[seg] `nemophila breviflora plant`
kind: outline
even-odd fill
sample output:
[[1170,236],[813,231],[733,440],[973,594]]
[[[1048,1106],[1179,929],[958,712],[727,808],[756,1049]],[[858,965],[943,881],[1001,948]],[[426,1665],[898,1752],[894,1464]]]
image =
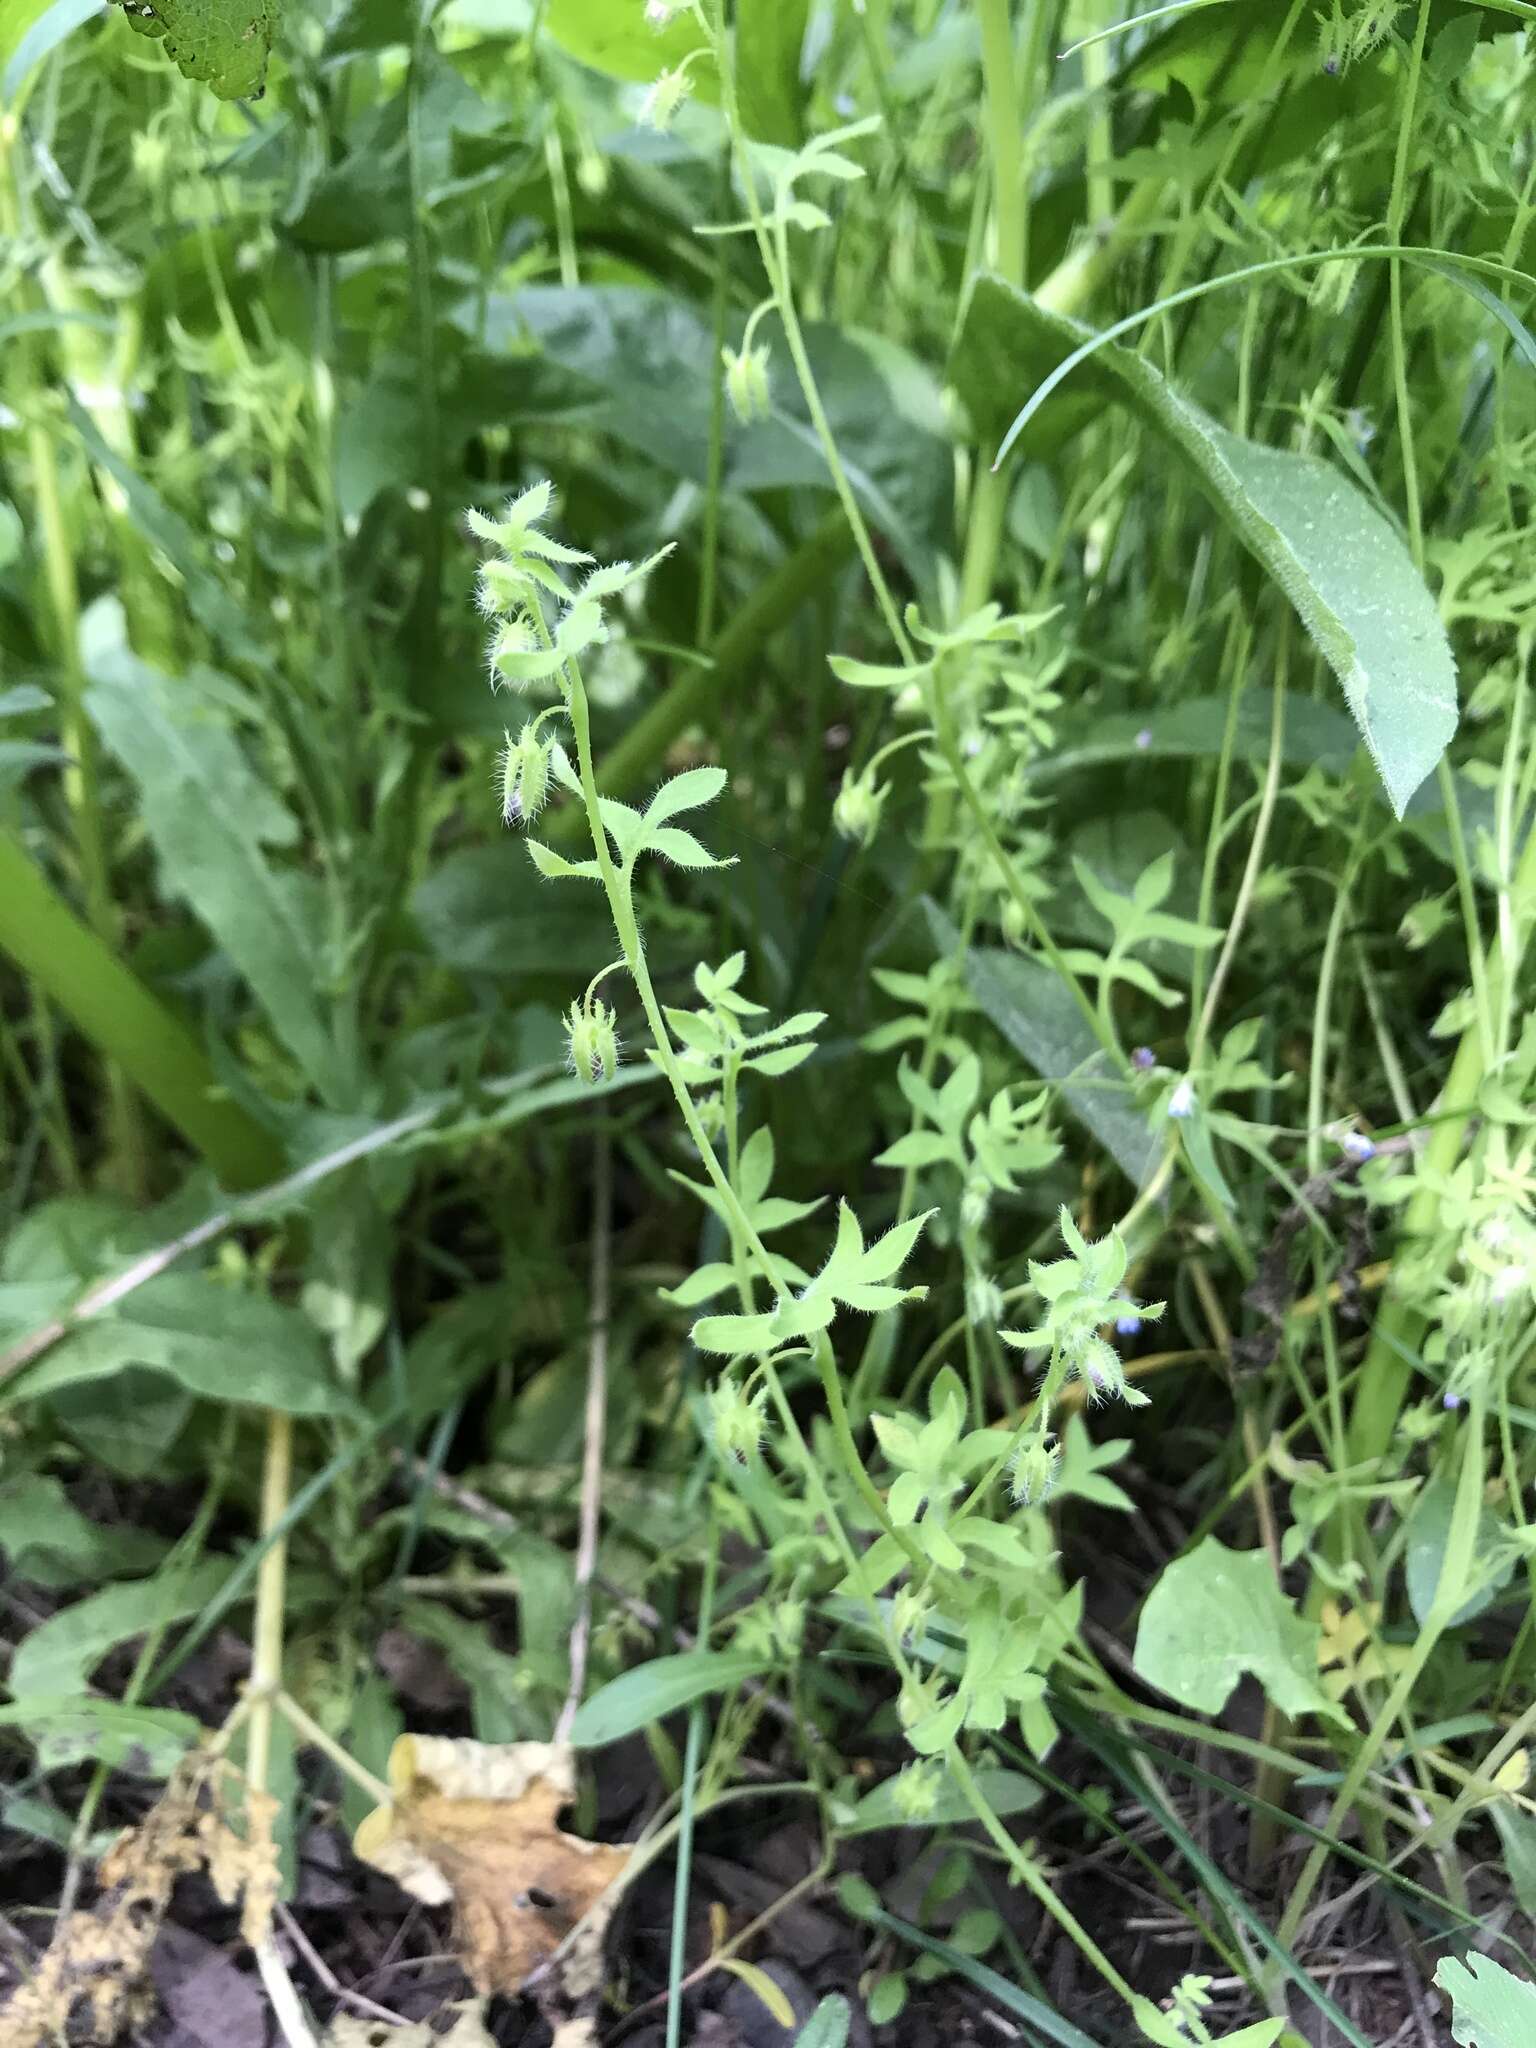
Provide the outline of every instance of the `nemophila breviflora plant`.
[[[70,1894],[134,1773],[175,1767],[212,1700],[257,1844],[270,1816],[302,1866],[423,1712],[490,1747],[571,1737],[604,1814],[640,1779],[659,1818],[611,2002],[665,2001],[668,2048],[747,1997],[833,2047],[853,1997],[883,2043],[1000,2016],[1031,2039],[1384,2048],[1407,2026],[1503,2048],[1527,1987],[1466,1947],[1494,1939],[1513,1973],[1536,1925],[1531,1488],[1536,1468],[1532,458],[1536,445],[1536,16],[1523,0],[1140,0],[541,0],[216,1],[121,13],[19,0],[0,6],[0,721],[0,1543],[13,1619],[0,1706],[0,1822]],[[257,1936],[274,2010],[389,1994],[310,1920],[307,1888],[285,1902],[318,1955]],[[701,1940],[698,1853],[725,1850],[764,1907]],[[250,1617],[247,1691],[203,1653]],[[821,1964],[800,1952],[805,1904],[843,1917]]]

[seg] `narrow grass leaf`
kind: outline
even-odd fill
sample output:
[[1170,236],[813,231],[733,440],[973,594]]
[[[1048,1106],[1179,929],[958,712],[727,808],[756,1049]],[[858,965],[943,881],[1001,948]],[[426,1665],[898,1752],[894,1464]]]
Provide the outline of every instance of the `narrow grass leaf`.
[[576,1714],[570,1734],[575,1747],[600,1747],[624,1738],[710,1694],[733,1688],[761,1674],[766,1667],[763,1658],[742,1653],[694,1651],[657,1659],[623,1673],[587,1700]]

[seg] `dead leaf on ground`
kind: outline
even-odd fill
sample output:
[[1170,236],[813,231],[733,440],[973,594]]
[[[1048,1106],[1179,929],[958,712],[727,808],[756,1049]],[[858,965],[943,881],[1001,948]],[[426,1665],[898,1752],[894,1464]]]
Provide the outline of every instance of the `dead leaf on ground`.
[[427,1904],[454,1903],[467,1972],[479,1992],[515,1995],[578,1926],[581,1932],[561,1960],[558,1987],[564,2001],[590,1998],[600,1985],[602,1942],[615,1900],[610,1894],[629,1863],[630,1847],[590,1842],[559,1829],[556,1816],[575,1796],[574,1756],[568,1746],[528,1742],[502,1745],[405,1735],[394,1743],[387,1767],[394,1803],[367,1816],[356,1833],[356,1852]]
[[484,2000],[476,2000],[456,2008],[457,2016],[445,2031],[437,2031],[432,2022],[426,2021],[391,2027],[371,2018],[339,2014],[332,2020],[323,2038],[322,2048],[495,2048],[495,2043],[484,2022]]
[[269,1813],[251,1797],[250,1839],[242,1839],[226,1824],[217,1799],[218,1783],[227,1766],[208,1752],[194,1752],[175,1770],[159,1800],[137,1825],[118,1837],[97,1867],[101,1895],[92,1909],[73,1911],[57,1925],[47,1952],[0,2013],[0,2040],[6,2048],[47,2048],[67,2038],[105,2045],[154,2005],[146,1981],[150,1958],[178,1877],[206,1868],[220,1899],[228,1905],[244,1895],[247,1932],[267,1922],[277,1880]]

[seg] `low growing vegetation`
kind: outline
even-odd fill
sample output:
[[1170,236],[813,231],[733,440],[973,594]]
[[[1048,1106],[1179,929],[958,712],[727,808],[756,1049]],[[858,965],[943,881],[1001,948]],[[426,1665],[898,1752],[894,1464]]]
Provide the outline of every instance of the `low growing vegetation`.
[[0,4],[0,1205],[0,2039],[230,2048],[520,2044],[1326,2048],[1529,2048],[1536,2039],[1536,1031],[1530,1012],[1535,901],[1536,7],[1519,0],[1178,0],[1121,16],[1113,0],[8,0]]

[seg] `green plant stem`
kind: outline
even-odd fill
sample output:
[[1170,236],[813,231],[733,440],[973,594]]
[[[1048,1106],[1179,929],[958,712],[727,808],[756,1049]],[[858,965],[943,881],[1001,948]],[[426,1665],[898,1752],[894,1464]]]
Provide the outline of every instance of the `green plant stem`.
[[[44,580],[51,618],[60,708],[60,740],[71,761],[61,777],[78,865],[82,901],[88,925],[106,947],[114,946],[118,934],[102,827],[98,738],[84,708],[86,680],[80,651],[80,603],[74,551],[53,434],[38,410],[43,402],[44,375],[39,353],[42,338],[23,333],[10,344],[8,394],[25,418],[25,442],[42,549]],[[108,1138],[130,1191],[139,1192],[144,1178],[144,1138],[133,1099],[109,1053],[106,1072]],[[15,247],[22,243],[21,187],[18,171],[20,128],[14,112],[0,114],[0,233]],[[19,294],[24,311],[43,311],[41,297],[27,278]]]
[[[701,1702],[690,1711],[684,1757],[681,1806],[678,1823],[667,1992],[665,2048],[679,2048],[684,2003],[680,1994],[686,1963],[686,1942],[697,1784],[707,1713]],[[707,1551],[699,1613],[698,1642],[706,1646],[712,1624],[718,1554],[718,1540],[712,1540]]]
[[[265,1797],[269,1773],[274,1702],[281,1687],[285,1614],[287,1548],[282,1526],[291,1487],[293,1426],[291,1416],[272,1410],[267,1414],[261,1496],[260,1534],[266,1546],[257,1573],[250,1686],[252,1705],[247,1737],[246,1770],[248,1789],[254,1802]],[[253,1812],[250,1823],[252,1836],[268,1830]]]
[[[1473,1395],[1462,1430],[1462,1461],[1440,1572],[1430,1609],[1390,1692],[1353,1757],[1337,1793],[1324,1834],[1332,1837],[1342,1828],[1376,1760],[1404,1710],[1435,1647],[1462,1607],[1471,1577],[1482,1505],[1485,1465],[1483,1437],[1486,1420],[1486,1395],[1480,1387]],[[1328,1840],[1314,1844],[1287,1904],[1277,1933],[1280,1943],[1292,1946],[1330,1850]]]
[[[699,718],[720,707],[727,693],[743,680],[766,643],[812,595],[825,586],[847,562],[854,544],[842,512],[834,509],[734,612],[710,646],[707,661],[681,675],[626,731],[597,767],[597,783],[604,794],[623,798],[645,785],[671,744]],[[554,845],[566,846],[584,830],[584,813],[571,808],[555,814],[544,836]]]
[[233,1101],[226,1098],[197,1040],[63,902],[14,838],[0,832],[0,947],[121,1071],[212,1166],[224,1185],[234,1190],[261,1186],[281,1173],[284,1159],[278,1142]]
[[[974,1814],[1013,1872],[1101,1976],[1132,2009],[1139,2003],[1136,1994],[1069,1910],[1060,1901],[1029,1852],[1010,1835],[986,1799],[956,1741],[951,1740],[942,1752],[947,1768],[965,1794]],[[793,1447],[828,1528],[862,1600],[876,1635],[882,1640],[905,1698],[921,1698],[923,1688],[885,1613],[864,1584],[857,1557],[818,1464],[812,1455],[776,1374],[770,1365],[764,1373],[785,1435]]]

